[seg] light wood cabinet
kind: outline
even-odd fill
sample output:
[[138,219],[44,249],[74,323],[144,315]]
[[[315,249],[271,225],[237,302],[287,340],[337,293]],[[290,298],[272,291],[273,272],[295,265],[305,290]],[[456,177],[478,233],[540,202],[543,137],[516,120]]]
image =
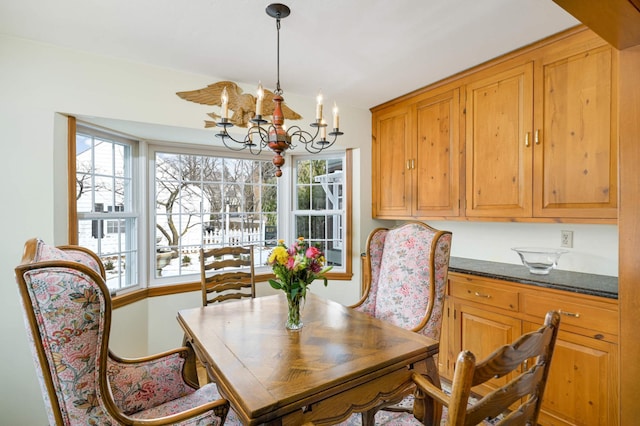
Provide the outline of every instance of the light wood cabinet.
[[618,53],[590,30],[573,29],[457,75],[388,104],[372,109],[372,151],[373,217],[385,219],[436,219],[507,220],[541,222],[614,223],[617,216],[617,134],[618,122],[617,97]]
[[415,99],[374,112],[372,120],[372,151],[373,163],[372,171],[373,205],[373,217],[393,219],[406,218],[444,217],[457,216],[459,212],[459,156],[460,90],[455,88]]
[[[463,301],[455,301],[454,306],[455,311],[454,330],[454,340],[457,347],[454,352],[458,354],[463,350],[470,350],[476,357],[478,361],[484,359],[500,346],[511,343],[521,334],[521,321],[510,316],[485,309],[479,306],[475,306]],[[473,388],[472,392],[485,393],[505,384],[513,378],[513,372],[506,376],[494,379],[482,385]]]
[[526,292],[522,298],[522,308],[527,320],[523,322],[523,332],[532,331],[538,327],[546,312],[553,309],[562,312],[561,324],[544,398],[541,415],[539,421],[540,425],[618,425],[618,419],[618,308],[617,303],[597,298],[582,298],[558,292],[547,294],[543,292],[537,294]]
[[555,42],[530,53],[496,65],[472,76],[467,86],[466,167],[467,188],[466,195],[466,217],[616,218],[617,201],[617,151],[615,86],[616,64],[613,49],[592,33],[583,32]]
[[[539,425],[618,425],[618,419],[618,304],[616,300],[526,285],[465,274],[450,272],[447,300],[450,309],[444,311],[443,330],[447,330],[449,337],[442,340],[439,361],[441,377],[451,380],[453,375],[453,364],[458,353],[464,349],[470,350],[481,360],[500,346],[512,342],[523,333],[535,330],[541,325],[548,310],[559,310],[562,315],[560,329],[550,373],[545,392]],[[473,389],[482,394],[492,389],[488,386]]]
[[405,103],[378,111],[372,115],[372,209],[374,217],[383,218],[405,218],[411,216],[412,187],[410,170],[412,151],[412,146],[410,109]]
[[[604,425],[612,426],[618,424],[618,399],[617,344],[592,338],[576,333],[567,332],[560,329],[545,391],[541,413],[538,422],[542,425]],[[523,322],[523,332],[534,331],[541,324]]]
[[533,138],[534,164],[534,208],[533,215],[538,217],[617,218],[617,97],[616,93],[617,57],[612,47],[594,35],[584,32],[564,41],[548,46],[534,63],[535,109]]
[[466,87],[466,209],[465,213],[467,217],[532,217],[532,153],[530,137],[533,113],[533,63],[527,63],[504,71],[488,70],[480,75],[486,77],[470,82]]
[[431,96],[417,103],[414,107],[416,134],[414,149],[415,165],[412,161],[412,184],[415,196],[412,205],[412,215],[419,218],[426,217],[441,216],[450,217],[459,215],[459,150],[460,94],[459,88],[455,88],[438,95]]

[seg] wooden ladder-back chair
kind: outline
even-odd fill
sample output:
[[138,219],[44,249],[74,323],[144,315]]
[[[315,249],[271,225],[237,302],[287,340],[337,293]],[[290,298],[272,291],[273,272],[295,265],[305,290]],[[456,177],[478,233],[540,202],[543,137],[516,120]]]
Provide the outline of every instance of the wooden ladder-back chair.
[[[490,424],[505,426],[510,425],[536,425],[553,354],[560,321],[560,313],[551,310],[546,316],[543,326],[536,331],[524,334],[513,343],[499,348],[483,361],[476,363],[475,356],[469,351],[463,351],[458,355],[450,396],[431,383],[423,375],[414,374],[413,379],[417,386],[416,401],[413,415],[424,423],[421,400],[426,396],[447,407],[446,424],[458,426],[479,424],[489,418],[498,420]],[[471,388],[496,377],[502,377],[513,371],[517,371],[522,365],[524,369],[520,374],[503,386],[492,391],[474,403],[469,403]]]
[[[255,298],[254,246],[228,246],[223,248],[200,249],[201,280],[202,290],[202,300],[203,306],[214,303],[247,297]],[[226,267],[235,269],[225,271]],[[243,270],[237,269],[242,267],[247,268]]]
[[76,246],[51,247],[40,240],[33,239],[26,242],[21,264],[15,268],[16,276],[23,304],[26,326],[50,424],[74,426],[80,424],[123,425],[145,424],[162,425],[174,424],[199,426],[223,424],[229,410],[229,402],[221,398],[214,383],[199,388],[195,368],[195,355],[189,347],[182,347],[156,355],[134,359],[121,358],[112,353],[108,346],[111,322],[111,298],[105,282],[105,271],[100,259],[92,251]]

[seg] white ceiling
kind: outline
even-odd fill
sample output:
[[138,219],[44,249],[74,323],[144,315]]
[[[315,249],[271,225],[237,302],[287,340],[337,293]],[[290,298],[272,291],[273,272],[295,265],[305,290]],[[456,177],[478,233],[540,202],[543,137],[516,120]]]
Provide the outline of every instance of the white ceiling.
[[[326,98],[354,107],[369,108],[572,26],[579,22],[550,0],[286,0],[292,14],[281,23],[280,79],[283,92],[312,97],[321,89]],[[0,0],[0,33],[48,43],[73,49],[205,75],[234,81],[251,85],[261,81],[265,87],[273,89],[276,81],[276,21],[264,12],[270,1],[242,0],[55,0]]]

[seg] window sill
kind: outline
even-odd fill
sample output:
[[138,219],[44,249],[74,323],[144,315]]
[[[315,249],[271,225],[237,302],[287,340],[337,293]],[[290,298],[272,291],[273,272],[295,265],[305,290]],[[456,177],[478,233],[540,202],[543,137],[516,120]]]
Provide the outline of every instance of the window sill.
[[[201,283],[199,282],[190,282],[171,285],[150,287],[136,290],[112,297],[112,308],[115,309],[143,300],[150,297],[154,297],[198,291],[201,291]],[[327,274],[328,280],[351,280],[354,275],[350,272],[337,272]],[[260,274],[256,276],[256,283],[265,282],[274,278],[274,274]]]

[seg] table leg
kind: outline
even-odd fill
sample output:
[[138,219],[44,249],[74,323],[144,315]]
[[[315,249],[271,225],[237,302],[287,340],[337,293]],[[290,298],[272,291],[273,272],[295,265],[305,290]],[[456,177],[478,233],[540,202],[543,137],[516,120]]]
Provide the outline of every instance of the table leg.
[[373,409],[375,410],[366,411],[361,413],[362,426],[374,426],[375,424],[375,416],[378,410],[379,409]]
[[[414,407],[414,416],[425,425],[432,426],[440,425],[442,413],[442,406],[431,398],[427,396],[422,392],[417,390],[415,394]],[[426,360],[426,373],[424,374],[431,383],[440,388],[441,388],[441,384],[437,367],[433,358],[431,357]]]

